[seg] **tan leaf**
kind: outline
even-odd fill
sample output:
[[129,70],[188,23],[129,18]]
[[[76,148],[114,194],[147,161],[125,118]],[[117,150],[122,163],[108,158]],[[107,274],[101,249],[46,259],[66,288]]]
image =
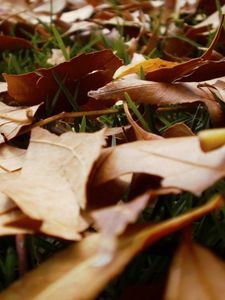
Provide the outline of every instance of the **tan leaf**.
[[212,118],[215,123],[221,122],[225,119],[219,104],[215,100],[213,95],[207,90],[199,87],[197,83],[165,83],[135,79],[121,79],[110,83],[105,86],[100,88],[96,91],[90,91],[88,95],[98,100],[105,100],[114,99],[114,101],[124,99],[124,93],[127,92],[130,96],[133,101],[140,103],[145,103],[160,106],[160,105],[179,104],[186,103],[203,102],[207,107]]
[[[0,236],[8,235],[12,235],[25,233],[30,234],[34,233],[33,226],[33,224],[31,227],[32,221],[27,218],[21,210],[15,207],[13,209],[12,207],[9,211],[2,213],[4,214],[0,214]],[[22,226],[24,222],[26,218],[30,226]]]
[[7,145],[0,145],[0,174],[3,173],[15,171],[20,169],[22,166],[24,162],[24,158],[26,153],[26,150],[17,148]]
[[40,106],[41,105],[37,105],[27,108],[9,106],[1,102],[0,103],[0,134],[4,141],[4,137],[8,140],[9,140],[15,137],[18,133],[22,127],[31,124],[33,121],[33,117]]
[[61,17],[60,15],[60,20],[64,21],[65,22],[71,23],[80,20],[84,20],[89,19],[94,12],[94,7],[91,5],[87,5],[78,9],[62,13]]
[[84,208],[86,204],[86,182],[93,164],[96,159],[99,155],[101,147],[104,143],[104,131],[100,131],[96,133],[76,133],[70,132],[57,136],[41,128],[35,128],[32,133],[23,168],[19,177],[4,184],[2,191],[14,201],[26,215],[33,219],[43,221],[40,230],[46,233],[69,239],[80,239],[78,232],[83,230],[87,225],[80,216],[80,208]]
[[116,178],[127,173],[145,173],[162,177],[161,183],[163,187],[173,187],[192,192],[199,196],[203,191],[225,175],[224,158],[225,160],[225,146],[210,152],[204,153],[201,148],[197,137],[184,137],[182,138],[175,138],[147,141],[138,141],[118,146],[105,153],[104,160],[100,158],[100,162],[97,166],[93,175],[92,181],[94,185],[99,185]]
[[67,0],[52,0],[51,3],[49,1],[45,1],[43,4],[39,5],[35,8],[32,10],[36,13],[40,13],[55,14],[59,13],[63,10],[66,5]]
[[208,300],[223,300],[225,291],[224,283],[225,277],[225,265],[223,261],[218,258],[208,250],[199,245],[193,244],[189,241],[186,241],[181,244],[176,253],[170,270],[167,287],[163,300],[191,300],[195,299]]
[[134,199],[128,202],[120,201],[115,205],[98,209],[90,213],[95,222],[96,228],[104,235],[103,239],[107,237],[111,237],[122,234],[125,230],[128,224],[135,223],[138,218],[140,214],[145,208],[148,204],[150,202],[154,201],[156,195],[164,195],[172,193],[175,194],[179,193],[179,190],[173,189],[165,189],[159,188],[161,189],[150,190],[141,195],[138,196]]
[[97,210],[92,212],[91,215],[95,222],[96,227],[103,235],[110,236],[115,236],[121,234],[126,228],[129,223],[134,223],[137,219],[142,210],[145,208],[152,195],[151,196],[151,192],[149,192],[137,197],[129,202],[125,203],[121,201],[115,205]]
[[141,250],[158,240],[162,237],[192,223],[192,222],[217,208],[221,207],[222,197],[218,196],[202,207],[195,209],[188,213],[164,222],[154,225],[147,225],[141,228],[137,227],[121,236],[118,240],[116,251],[112,258],[106,262],[106,257],[100,255],[99,250],[99,246],[101,242],[101,235],[93,234],[51,258],[46,262],[14,284],[9,288],[0,294],[2,300],[14,299],[19,300],[27,299],[50,300],[54,299],[57,300],[65,299],[70,300],[88,300],[95,299],[99,293],[110,281],[113,278],[122,271],[132,258]]

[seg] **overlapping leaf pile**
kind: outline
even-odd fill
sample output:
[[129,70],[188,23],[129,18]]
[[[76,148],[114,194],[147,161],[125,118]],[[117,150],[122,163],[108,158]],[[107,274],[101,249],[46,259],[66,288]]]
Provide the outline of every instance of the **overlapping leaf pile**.
[[[32,72],[21,74],[2,73],[8,87],[3,82],[0,113],[0,235],[16,235],[23,238],[26,234],[43,235],[75,242],[67,249],[58,254],[14,284],[0,295],[0,299],[95,299],[104,287],[125,268],[135,255],[161,238],[179,230],[184,230],[184,240],[174,257],[163,299],[223,299],[224,263],[203,248],[194,244],[186,227],[212,212],[220,209],[223,205],[223,196],[215,193],[205,202],[199,200],[204,192],[219,180],[225,178],[225,128],[202,131],[197,135],[185,122],[176,122],[164,131],[156,121],[151,132],[147,117],[142,108],[147,106],[151,111],[169,110],[180,108],[201,108],[208,113],[211,127],[223,127],[225,122],[224,110],[225,94],[224,68],[225,62],[223,54],[215,51],[223,33],[224,16],[215,26],[214,37],[200,56],[186,59],[194,46],[189,39],[205,38],[206,22],[211,22],[212,16],[196,26],[185,25],[183,29],[185,38],[174,40],[178,35],[171,18],[175,12],[188,14],[197,12],[198,8],[206,5],[206,1],[197,1],[193,5],[182,4],[178,1],[166,1],[162,18],[162,27],[167,25],[170,30],[168,35],[157,36],[149,26],[149,13],[159,13],[161,8],[153,1],[121,1],[117,8],[101,1],[54,1],[20,1],[12,7],[12,1],[5,1],[5,9],[0,13],[2,37],[2,50],[29,49],[34,45],[25,38],[8,36],[8,29],[14,24],[21,36],[23,27],[39,34],[44,39],[49,39],[49,33],[43,23],[50,22],[53,27],[52,31],[61,46],[61,57],[51,57],[49,62],[58,65],[48,68],[38,67]],[[84,39],[93,33],[118,34],[116,27],[121,23],[131,37],[125,48],[132,62],[125,66],[118,53],[103,48],[99,41],[94,52],[80,54],[69,60],[70,49],[66,49],[55,26],[62,30],[62,35],[72,41],[79,35]],[[189,191],[200,202],[187,212],[159,222],[140,223],[140,217],[145,209],[156,206],[161,196],[165,199],[171,195],[177,197]],[[110,118],[105,121],[95,116],[109,114],[122,115],[129,125],[107,128],[107,124],[113,125]],[[157,40],[161,40],[163,57],[146,59],[142,54],[149,53],[157,44]],[[87,115],[94,126],[89,130],[81,130]],[[206,9],[208,14],[215,12],[215,7],[209,5]],[[76,117],[83,117],[77,131]],[[178,54],[173,46],[179,44]],[[151,42],[143,43],[147,36]],[[217,21],[219,14],[212,17]],[[118,18],[118,8],[122,14]],[[211,274],[206,273],[210,266]]]

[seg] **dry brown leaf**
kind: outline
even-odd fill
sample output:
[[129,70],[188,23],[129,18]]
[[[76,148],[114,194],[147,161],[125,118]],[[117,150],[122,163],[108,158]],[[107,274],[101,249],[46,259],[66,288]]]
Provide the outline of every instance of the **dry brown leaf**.
[[158,135],[154,134],[150,132],[148,132],[138,125],[133,119],[128,108],[128,106],[126,102],[124,102],[124,111],[129,122],[133,128],[134,131],[136,136],[137,140],[153,140],[162,139],[162,137]]
[[53,15],[56,14],[60,13],[65,7],[67,2],[66,0],[51,0],[51,4],[49,1],[45,1],[43,4],[39,4],[32,10],[36,13],[45,13],[50,14],[52,13]]
[[139,141],[118,146],[113,148],[103,155],[104,159],[99,158],[99,163],[97,162],[94,175],[92,173],[92,182],[96,186],[112,180],[124,174],[131,173],[144,173],[159,176],[163,178],[161,182],[163,187],[175,187],[183,190],[192,192],[199,196],[203,191],[225,175],[225,169],[224,165],[225,155],[225,146],[210,152],[204,153],[201,148],[197,137],[184,137],[182,138],[175,138],[147,141]]
[[151,224],[140,228],[136,227],[132,230],[127,232],[118,239],[117,247],[113,257],[107,261],[107,252],[103,257],[99,252],[99,246],[102,242],[101,235],[93,234],[74,245],[51,258],[36,269],[15,283],[9,288],[0,294],[0,298],[3,300],[15,299],[13,300],[21,300],[25,299],[30,300],[59,300],[63,299],[72,300],[89,300],[94,299],[110,280],[120,273],[135,255],[144,248],[158,240],[162,237],[179,229],[190,224],[197,219],[222,206],[222,198],[218,196],[203,206],[183,215],[155,225]]
[[115,101],[125,99],[124,94],[126,92],[128,93],[133,101],[140,103],[145,103],[159,106],[162,105],[201,102],[205,103],[208,109],[212,119],[215,124],[223,123],[224,119],[224,115],[219,105],[212,94],[206,89],[200,88],[197,83],[165,83],[150,81],[135,79],[125,79],[125,78],[107,84],[106,86],[102,87],[95,91],[91,91],[88,93],[90,97],[92,97],[98,100],[108,100],[112,99]]
[[[115,56],[111,50],[104,50],[87,54],[82,54],[74,58],[67,62],[62,63],[54,67],[47,69],[38,69],[34,72],[18,75],[6,74],[5,72],[3,75],[8,85],[8,92],[10,96],[23,105],[31,105],[38,104],[47,99],[53,99],[55,94],[59,89],[57,82],[56,77],[64,83],[65,88],[70,91],[73,96],[77,90],[78,91],[78,95],[77,99],[78,103],[84,104],[88,100],[87,93],[90,89],[94,89],[104,85],[112,79],[113,74],[117,68],[121,66],[121,60],[116,56]],[[60,106],[64,108],[67,102],[66,108],[68,109],[68,101],[64,94],[60,93],[59,97],[61,100]]]
[[163,300],[191,300],[195,299],[208,300],[223,300],[224,298],[225,288],[223,283],[225,279],[225,265],[223,261],[218,258],[208,250],[199,245],[193,244],[189,241],[186,241],[181,244],[176,253],[170,270],[167,288]]
[[80,239],[79,231],[86,229],[87,225],[80,216],[80,208],[85,208],[86,194],[86,183],[91,169],[94,162],[99,155],[101,148],[104,143],[104,131],[93,133],[79,133],[68,132],[59,136],[52,134],[46,130],[39,128],[35,128],[32,132],[30,142],[23,167],[19,177],[4,184],[2,191],[16,203],[26,215],[33,219],[43,221],[40,229],[42,232],[68,239]]
[[98,209],[91,212],[91,217],[94,219],[96,228],[103,234],[103,239],[116,236],[122,234],[125,230],[128,224],[136,222],[140,214],[145,208],[149,202],[153,202],[156,196],[161,195],[176,194],[181,191],[174,189],[165,189],[159,188],[161,189],[149,190],[143,194],[138,196],[134,199],[128,202],[120,201],[115,205]]
[[16,50],[21,48],[26,49],[32,48],[32,43],[27,40],[22,38],[16,37],[7,36],[3,35],[0,35],[0,51],[11,50]]
[[219,39],[220,35],[221,32],[223,27],[224,16],[223,14],[220,24],[220,26],[214,39],[207,51],[201,56],[179,64],[171,67],[166,67],[153,71],[148,72],[146,75],[146,79],[148,80],[160,82],[173,82],[181,79],[191,74],[195,70],[199,67],[207,63],[207,62],[211,57],[214,48]]
[[181,122],[180,122],[171,126],[164,131],[163,135],[165,138],[178,137],[190,136],[194,136],[194,134],[191,129],[191,128],[186,125],[185,123]]
[[29,125],[33,122],[33,118],[40,105],[37,105],[27,108],[9,106],[0,101],[0,130],[1,140],[5,141],[4,140],[4,139],[9,140],[15,137],[19,132],[21,128],[27,125]]
[[106,237],[119,235],[124,232],[128,224],[136,222],[139,215],[146,206],[152,195],[150,191],[146,193],[137,197],[131,201],[126,203],[120,201],[115,205],[108,207],[104,208],[91,212],[91,215],[94,220],[94,224],[99,231]]

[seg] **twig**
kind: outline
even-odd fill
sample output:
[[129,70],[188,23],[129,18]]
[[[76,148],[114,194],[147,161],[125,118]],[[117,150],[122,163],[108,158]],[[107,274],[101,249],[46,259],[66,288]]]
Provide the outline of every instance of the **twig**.
[[27,132],[36,127],[41,127],[58,120],[65,118],[73,118],[87,116],[91,116],[107,114],[111,114],[119,112],[119,110],[117,109],[106,109],[104,110],[89,111],[79,112],[63,112],[53,116],[47,118],[30,125],[20,131],[19,135],[21,135]]

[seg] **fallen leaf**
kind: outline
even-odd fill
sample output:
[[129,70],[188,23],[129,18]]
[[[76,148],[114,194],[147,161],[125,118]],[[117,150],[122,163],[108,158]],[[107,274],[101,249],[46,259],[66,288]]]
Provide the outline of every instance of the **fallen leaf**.
[[106,86],[102,87],[95,91],[91,91],[88,93],[90,97],[92,97],[98,100],[109,100],[113,98],[114,102],[123,99],[125,100],[124,93],[127,92],[133,101],[138,103],[142,103],[160,106],[161,105],[166,105],[186,103],[203,102],[207,107],[209,111],[211,117],[214,123],[217,124],[224,122],[224,115],[219,105],[212,94],[206,89],[201,88],[198,83],[180,83],[165,83],[150,81],[135,79],[125,79],[125,78],[107,84]]
[[13,37],[4,35],[0,35],[0,51],[11,50],[17,50],[22,48],[23,49],[27,49],[32,48],[32,44],[28,40],[21,38],[17,37]]
[[190,136],[194,136],[194,134],[191,129],[191,128],[186,125],[185,123],[181,122],[180,122],[171,126],[164,131],[163,136],[163,137],[167,138],[178,137]]
[[194,244],[190,241],[184,241],[180,246],[176,252],[170,270],[166,291],[163,300],[176,300],[180,299],[185,300],[199,299],[204,300],[209,300],[213,299],[218,300],[223,300],[225,289],[222,281],[225,279],[225,263],[204,247]]
[[35,270],[29,273],[10,287],[0,294],[2,300],[14,299],[17,300],[28,299],[48,300],[52,299],[59,300],[63,299],[72,300],[76,299],[83,300],[95,299],[100,292],[116,275],[120,273],[135,255],[146,247],[163,237],[190,224],[210,212],[222,206],[222,200],[220,196],[219,195],[203,206],[185,214],[167,221],[154,225],[152,224],[140,227],[135,227],[133,230],[125,232],[122,236],[118,238],[116,250],[113,256],[107,262],[107,253],[100,255],[99,250],[99,246],[102,242],[101,235],[97,234],[93,234],[51,258],[40,266]]
[[212,79],[217,78],[224,76],[225,76],[225,70],[224,72],[225,66],[225,60],[223,57],[222,59],[214,61],[209,61],[193,71],[193,72],[182,79],[179,81],[192,82],[196,82],[207,81]]
[[64,21],[65,22],[71,23],[80,20],[84,20],[89,19],[94,12],[94,7],[91,5],[87,5],[78,9],[62,13],[61,17],[60,15],[60,20]]
[[[75,91],[78,91],[78,97],[77,99],[78,103],[87,101],[87,91],[90,89],[97,88],[105,84],[111,80],[114,72],[121,64],[121,60],[116,56],[115,56],[111,50],[104,50],[87,54],[82,54],[74,58],[67,62],[62,63],[54,67],[47,69],[38,69],[34,72],[18,75],[6,74],[5,72],[3,75],[8,85],[8,92],[10,96],[23,105],[33,105],[38,104],[48,99],[53,99],[55,95],[60,88],[56,80],[56,77],[64,83],[64,87],[74,95]],[[61,102],[61,105],[65,107],[65,103],[69,103],[67,99],[61,92],[61,97],[65,100]]]
[[96,133],[80,133],[68,132],[59,136],[52,134],[46,130],[40,128],[36,128],[32,130],[30,142],[21,173],[17,178],[6,182],[1,189],[9,198],[13,200],[26,215],[35,220],[43,221],[40,230],[45,233],[68,239],[80,239],[79,232],[85,229],[87,225],[80,215],[80,208],[84,208],[86,204],[86,183],[91,169],[94,162],[99,155],[101,147],[104,143],[104,131],[100,131]]
[[146,74],[155,70],[157,70],[161,68],[167,67],[169,68],[178,65],[178,63],[176,62],[167,61],[159,58],[155,58],[153,59],[143,60],[143,61],[133,64],[125,66],[125,68],[121,70],[121,72],[116,71],[115,76],[114,74],[114,79],[117,79],[129,74],[135,73],[139,75],[142,68],[144,72],[144,74]]
[[200,146],[198,137],[192,137],[174,138],[158,140],[144,141],[138,141],[131,143],[127,143],[113,148],[103,155],[104,159],[99,158],[99,163],[97,162],[94,174],[91,179],[94,185],[99,185],[112,180],[124,174],[131,173],[145,173],[162,177],[161,185],[164,187],[174,187],[200,195],[203,191],[225,175],[224,161],[225,157],[225,146],[207,153],[203,152]]
[[92,218],[94,219],[94,225],[103,235],[103,239],[116,236],[122,234],[125,230],[128,225],[136,222],[140,214],[145,208],[148,204],[154,201],[156,196],[161,195],[176,194],[180,191],[173,189],[165,189],[159,188],[161,189],[149,190],[141,195],[140,195],[128,202],[119,201],[116,205],[106,207],[95,210],[90,213]]
[[21,234],[24,233],[29,234],[33,234],[34,232],[32,229],[27,227],[25,228],[22,227],[17,225],[13,225],[14,222],[20,222],[22,218],[23,220],[25,217],[25,216],[22,212],[22,211],[15,207],[10,210],[4,213],[0,214],[0,236],[11,235]]
[[224,15],[223,15],[221,19],[220,25],[216,35],[210,46],[205,53],[201,56],[179,64],[171,67],[166,67],[153,71],[148,72],[146,75],[146,79],[148,80],[160,82],[173,82],[181,79],[190,74],[199,67],[207,63],[207,60],[209,60],[212,54],[214,48],[219,39],[220,35],[221,32],[223,27]]
[[37,105],[30,107],[26,108],[9,106],[5,104],[2,102],[0,102],[0,133],[1,137],[0,144],[1,142],[2,141],[9,140],[15,137],[19,133],[20,129],[27,125],[29,125],[33,122],[33,118],[35,114],[40,106],[41,105]]
[[51,4],[49,1],[45,1],[43,4],[39,5],[38,5],[32,10],[36,13],[45,13],[50,14],[52,13],[54,15],[59,13],[63,10],[66,5],[67,0],[51,0]]
[[18,148],[3,144],[4,145],[0,145],[0,175],[1,173],[12,172],[21,169],[21,168],[23,165],[26,152],[26,150]]
[[131,201],[125,203],[121,201],[115,205],[108,207],[104,208],[91,212],[91,216],[94,220],[94,223],[97,229],[103,234],[103,239],[105,235],[106,237],[119,235],[124,232],[128,224],[136,222],[139,215],[146,206],[151,198],[151,191],[137,197]]
[[124,102],[124,111],[129,122],[133,128],[136,136],[137,140],[151,140],[162,139],[162,137],[158,135],[154,134],[150,132],[148,132],[138,125],[137,122],[134,121],[129,111],[128,106],[126,102]]

